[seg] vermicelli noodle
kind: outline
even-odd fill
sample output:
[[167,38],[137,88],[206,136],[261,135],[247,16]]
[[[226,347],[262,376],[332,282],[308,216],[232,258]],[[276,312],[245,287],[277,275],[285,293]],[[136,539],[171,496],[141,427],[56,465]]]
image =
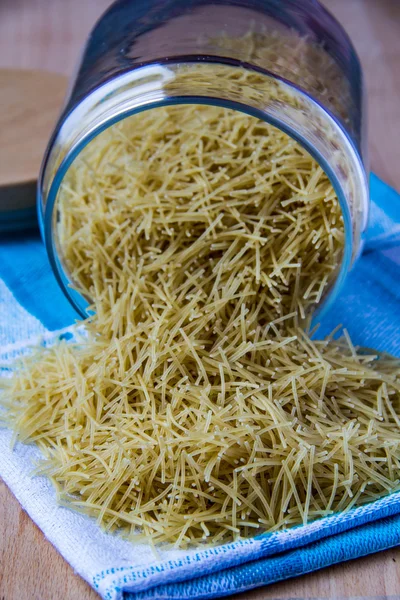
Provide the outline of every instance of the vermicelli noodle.
[[35,442],[46,456],[41,470],[53,480],[60,501],[97,518],[107,530],[117,530],[134,540],[141,531],[151,543],[172,542],[179,546],[202,542],[216,543],[299,524],[371,501],[400,488],[400,371],[397,359],[355,349],[347,335],[342,339],[312,340],[307,330],[307,318],[326,295],[340,268],[345,232],[338,199],[326,174],[302,147],[281,131],[251,116],[220,107],[183,105],[156,109],[124,120],[93,140],[71,167],[61,188],[58,232],[63,261],[75,285],[91,302],[96,315],[86,325],[87,337],[71,343],[64,341],[26,357],[14,376],[4,382],[7,419],[22,442]]

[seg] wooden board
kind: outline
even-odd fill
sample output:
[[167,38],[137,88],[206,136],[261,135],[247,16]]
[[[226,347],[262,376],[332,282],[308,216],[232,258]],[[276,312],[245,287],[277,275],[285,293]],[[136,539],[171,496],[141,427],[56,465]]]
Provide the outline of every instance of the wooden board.
[[[325,3],[343,24],[353,39],[363,63],[366,74],[369,97],[370,153],[372,169],[400,191],[400,8],[400,0],[325,0]],[[109,0],[0,0],[0,67],[37,68],[70,74],[85,38],[93,23],[109,4]],[[4,484],[0,484],[0,600],[94,600],[99,597],[87,584],[76,575],[27,516]],[[289,581],[273,585],[235,596],[235,600],[263,600],[277,598],[324,598],[393,596],[400,595],[400,548],[332,567]]]
[[58,116],[66,90],[68,78],[61,74],[27,69],[0,68],[0,217],[6,211],[25,209],[35,205],[36,197],[36,182],[44,152]]

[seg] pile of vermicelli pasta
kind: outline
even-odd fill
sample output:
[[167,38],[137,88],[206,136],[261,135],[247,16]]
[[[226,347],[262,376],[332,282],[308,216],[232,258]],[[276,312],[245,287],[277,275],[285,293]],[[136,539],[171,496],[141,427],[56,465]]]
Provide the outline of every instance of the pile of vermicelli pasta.
[[247,115],[210,106],[180,106],[156,109],[121,122],[97,137],[77,159],[63,184],[59,208],[59,233],[64,262],[78,288],[92,301],[96,315],[87,325],[87,337],[73,343],[64,341],[26,357],[14,376],[4,382],[7,419],[21,441],[35,441],[46,458],[40,470],[53,479],[60,501],[96,517],[107,530],[117,530],[134,540],[141,531],[151,543],[172,542],[180,546],[201,542],[215,543],[302,523],[370,501],[400,488],[400,368],[397,360],[354,349],[349,339],[312,341],[303,328],[307,316],[328,289],[340,264],[343,245],[343,224],[337,197],[324,172],[298,144],[276,129]]

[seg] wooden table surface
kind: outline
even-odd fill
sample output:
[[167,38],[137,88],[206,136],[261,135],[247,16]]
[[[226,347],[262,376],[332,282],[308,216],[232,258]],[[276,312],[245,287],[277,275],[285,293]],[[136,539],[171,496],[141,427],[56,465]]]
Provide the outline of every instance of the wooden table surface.
[[[360,56],[365,70],[369,97],[369,130],[371,166],[375,172],[400,191],[400,0],[325,0],[325,4],[343,24],[352,38]],[[67,74],[71,73],[83,43],[93,23],[109,4],[111,0],[0,0],[0,67],[38,68]],[[76,575],[24,512],[4,484],[0,482],[0,600],[94,600],[99,597],[87,584]],[[236,596],[236,600],[260,600],[276,598],[323,598],[391,596],[400,596],[400,547],[372,556],[321,570],[315,573]]]

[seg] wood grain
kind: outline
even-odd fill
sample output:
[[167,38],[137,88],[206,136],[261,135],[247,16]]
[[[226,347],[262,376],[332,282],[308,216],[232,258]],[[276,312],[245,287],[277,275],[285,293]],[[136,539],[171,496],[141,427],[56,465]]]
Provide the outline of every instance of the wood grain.
[[36,180],[44,152],[60,111],[67,87],[67,78],[62,75],[41,70],[0,68],[0,186],[8,186]]
[[36,182],[44,152],[60,111],[67,87],[67,77],[57,73],[27,69],[0,68],[0,213],[4,214],[36,206]]
[[[324,0],[327,6],[344,25],[353,40],[361,58],[366,75],[369,103],[370,155],[372,168],[389,183],[400,190],[400,42],[400,2],[396,0]],[[39,68],[66,74],[71,73],[84,41],[93,23],[109,4],[110,0],[0,0],[0,67]],[[4,484],[0,484],[0,600],[95,600],[98,596],[72,570],[34,525]],[[400,595],[400,547],[380,554],[325,569],[315,573],[232,597],[236,600],[263,600],[275,598],[322,598],[390,596]]]

